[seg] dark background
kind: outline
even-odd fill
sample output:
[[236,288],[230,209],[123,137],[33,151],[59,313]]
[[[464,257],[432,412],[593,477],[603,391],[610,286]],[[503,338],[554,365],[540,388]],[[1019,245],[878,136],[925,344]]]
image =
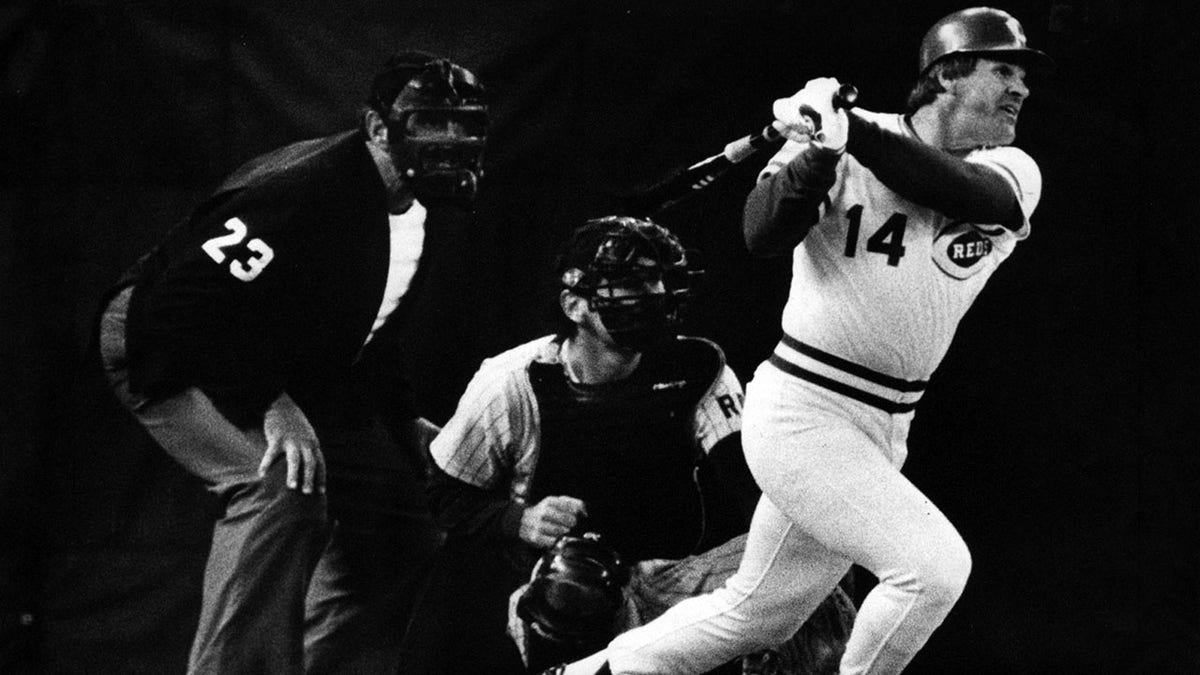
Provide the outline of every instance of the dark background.
[[[542,333],[552,251],[582,218],[613,210],[630,190],[711,154],[769,121],[770,102],[820,75],[857,83],[865,109],[898,110],[914,74],[917,45],[926,27],[963,3],[772,0],[612,3],[595,0],[365,2],[80,1],[7,3],[0,11],[0,580],[0,672],[176,672],[182,669],[194,620],[212,505],[196,483],[151,447],[79,364],[100,292],[230,169],[264,149],[353,126],[369,74],[394,48],[407,47],[442,52],[478,72],[494,96],[492,136],[474,236],[462,251],[462,278],[442,293],[409,343],[414,376],[429,417],[443,422],[480,358]],[[1032,231],[969,312],[916,417],[907,472],[956,523],[974,552],[975,569],[963,599],[910,668],[913,673],[1200,673],[1196,428],[1200,347],[1197,337],[1197,89],[1200,67],[1194,3],[1042,0],[1003,4],[1060,66],[1054,76],[1034,83],[1016,142],[1039,161],[1046,185]],[[788,276],[786,260],[751,260],[740,242],[737,217],[754,168],[739,167],[724,183],[659,218],[707,256],[708,272],[687,328],[721,343],[743,380],[774,343]]]

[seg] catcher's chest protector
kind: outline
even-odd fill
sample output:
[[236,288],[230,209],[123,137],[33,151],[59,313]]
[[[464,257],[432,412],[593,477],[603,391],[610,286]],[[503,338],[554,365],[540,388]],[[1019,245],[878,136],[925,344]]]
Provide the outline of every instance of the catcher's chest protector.
[[551,494],[581,497],[588,509],[587,529],[598,533],[627,560],[682,557],[692,552],[703,532],[703,513],[701,497],[694,473],[698,459],[692,424],[695,408],[718,374],[722,362],[711,346],[696,340],[679,339],[669,344],[665,350],[647,353],[637,371],[624,381],[599,385],[580,385],[569,382],[560,364],[533,364],[529,372],[541,415],[542,447],[532,480],[529,504]]

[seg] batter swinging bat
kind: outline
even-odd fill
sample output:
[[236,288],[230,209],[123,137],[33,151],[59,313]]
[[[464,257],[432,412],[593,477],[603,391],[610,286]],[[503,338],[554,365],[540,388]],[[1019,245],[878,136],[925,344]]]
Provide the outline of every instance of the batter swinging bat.
[[[628,209],[635,215],[651,216],[676,204],[696,192],[705,189],[738,163],[765,150],[775,150],[783,144],[784,136],[772,125],[767,125],[762,131],[733,141],[726,145],[722,152],[683,169],[648,188],[635,193],[628,202]],[[842,84],[834,98],[833,107],[849,110],[854,107],[859,91],[851,84]]]

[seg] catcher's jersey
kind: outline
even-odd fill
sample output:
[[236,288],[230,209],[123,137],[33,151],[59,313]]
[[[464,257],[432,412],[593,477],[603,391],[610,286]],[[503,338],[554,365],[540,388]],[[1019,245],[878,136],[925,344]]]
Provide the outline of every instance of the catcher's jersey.
[[[529,373],[530,362],[559,363],[561,343],[552,336],[545,336],[516,347],[485,361],[466,388],[455,413],[432,443],[430,451],[439,468],[452,477],[480,488],[489,489],[508,482],[511,498],[524,502],[541,448],[541,416]],[[733,371],[724,363],[711,385],[696,405],[690,425],[697,449],[707,453],[722,439],[741,430],[742,387]],[[660,386],[673,386],[669,381]]]
[[[792,283],[782,318],[783,333],[803,343],[883,374],[909,382],[926,379],[944,357],[958,324],[990,276],[1029,232],[1029,221],[1041,194],[1041,175],[1034,161],[1021,150],[1010,146],[975,149],[964,157],[965,161],[986,165],[1000,173],[1013,189],[1025,218],[1020,228],[1014,232],[998,224],[956,221],[932,209],[910,202],[888,188],[848,153],[842,157],[820,219],[794,251]],[[903,116],[854,111],[888,131],[916,138]],[[798,151],[798,144],[789,143],[770,164],[775,166]]]

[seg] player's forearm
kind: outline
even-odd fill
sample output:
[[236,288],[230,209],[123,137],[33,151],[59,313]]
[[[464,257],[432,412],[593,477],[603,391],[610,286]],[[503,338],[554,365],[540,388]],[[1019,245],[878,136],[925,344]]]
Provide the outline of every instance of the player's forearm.
[[743,216],[743,234],[748,249],[754,255],[766,257],[788,254],[805,237],[809,229],[820,219],[820,208],[836,178],[836,167],[840,154],[810,145],[782,170],[758,183],[747,198]]
[[517,540],[523,506],[502,495],[467,483],[447,474],[435,465],[427,489],[430,506],[436,522],[451,536],[464,540],[491,542]]
[[879,126],[855,114],[849,114],[850,126],[846,150],[891,190],[911,201],[941,212],[952,218],[984,223],[999,223],[1009,225],[1021,219],[1020,207],[1010,185],[993,170],[963,160],[949,153],[911,138],[888,132]]

